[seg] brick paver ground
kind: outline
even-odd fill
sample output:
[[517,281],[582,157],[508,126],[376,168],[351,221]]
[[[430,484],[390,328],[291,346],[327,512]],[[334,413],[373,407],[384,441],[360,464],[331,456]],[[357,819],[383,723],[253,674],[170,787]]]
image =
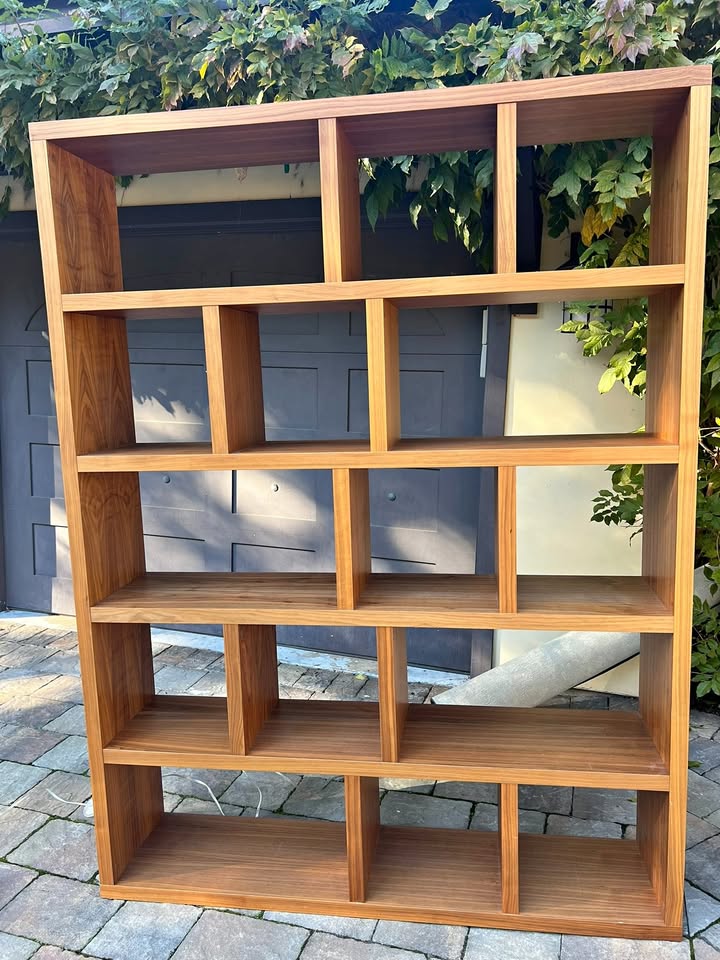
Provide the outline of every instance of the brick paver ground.
[[[74,622],[66,618],[24,618],[0,619],[0,960],[298,960],[513,960],[720,960],[720,717],[694,712],[691,719],[686,914],[687,937],[682,943],[640,942],[357,919],[107,901],[98,896],[92,822],[83,806],[90,793]],[[287,815],[342,819],[342,782],[337,778],[303,777],[251,772],[165,770],[166,809],[218,813],[201,779],[211,787],[227,815]],[[528,786],[521,789],[521,828],[532,832],[615,837],[634,836],[635,802],[628,792]],[[384,822],[493,830],[497,817],[493,784],[382,782],[381,812]],[[155,642],[157,685],[168,692],[193,695],[223,695],[225,666],[219,653]],[[376,678],[284,663],[279,666],[282,697],[376,700]],[[577,692],[555,700],[552,706],[633,709],[632,699]],[[411,698],[421,703],[439,691],[429,683],[411,684]]]

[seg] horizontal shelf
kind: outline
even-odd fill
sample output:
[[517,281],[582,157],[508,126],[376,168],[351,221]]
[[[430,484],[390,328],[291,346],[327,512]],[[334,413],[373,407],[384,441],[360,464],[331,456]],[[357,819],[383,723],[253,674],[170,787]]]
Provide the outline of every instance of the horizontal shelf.
[[670,632],[673,628],[673,613],[662,603],[647,578],[615,576],[519,576],[517,613],[498,613],[496,577],[471,575],[371,574],[356,609],[337,609],[334,574],[238,573],[146,573],[91,608],[93,622],[124,623],[252,623],[284,625],[329,625],[447,627],[474,629],[495,628]]
[[669,773],[639,715],[630,712],[535,709],[409,704],[398,764],[381,761],[378,703],[281,700],[263,727],[249,756],[230,753],[226,699],[158,696],[104,749],[105,762],[116,764],[227,769],[251,769],[334,775],[383,776],[490,782],[531,783],[667,791]]
[[650,435],[633,433],[593,435],[446,439],[442,438],[402,440],[389,452],[371,452],[368,441],[359,440],[325,441],[270,441],[239,452],[227,454],[213,454],[210,443],[144,443],[125,448],[83,455],[77,461],[79,472],[150,472],[267,469],[394,468],[435,467],[530,466],[576,464],[580,465],[622,463],[677,463],[679,446]]
[[390,299],[402,308],[448,307],[527,302],[582,300],[595,298],[614,299],[651,295],[681,285],[684,281],[684,266],[680,264],[441,277],[190,289],[67,294],[62,297],[63,311],[68,312],[119,315],[130,317],[168,317],[197,316],[204,306],[223,305],[252,308],[262,313],[276,314],[301,309],[328,310],[360,305],[368,299]]
[[243,818],[167,813],[139,850],[116,885],[101,885],[101,895],[132,900],[150,900],[245,908],[386,918],[601,935],[611,933],[639,937],[679,936],[681,932],[666,928],[638,847],[635,841],[545,836],[520,836],[520,913],[503,915],[500,908],[500,878],[497,834],[488,832],[409,827],[381,827],[364,902],[350,902],[347,881],[345,826],[341,823],[275,818]]
[[680,107],[690,86],[711,83],[710,69],[702,65],[636,72],[632,77],[612,75],[533,79],[519,84],[475,84],[461,87],[251,105],[33,123],[29,126],[31,140],[49,139],[73,153],[117,175],[311,161],[319,159],[318,120],[337,118],[341,121],[350,149],[358,158],[495,147],[495,106],[502,103],[517,103],[519,145],[565,142],[652,135],[655,126]]

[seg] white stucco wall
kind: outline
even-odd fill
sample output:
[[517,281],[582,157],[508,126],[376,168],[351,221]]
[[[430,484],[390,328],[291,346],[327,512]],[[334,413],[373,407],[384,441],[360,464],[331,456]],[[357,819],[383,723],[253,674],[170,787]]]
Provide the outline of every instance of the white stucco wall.
[[[507,393],[506,426],[507,435],[594,433],[631,431],[642,425],[644,419],[643,402],[631,398],[620,385],[602,397],[596,387],[605,364],[599,359],[584,358],[574,336],[557,332],[562,320],[561,304],[541,304],[537,317],[517,316],[512,319]],[[630,543],[628,530],[589,521],[593,498],[599,489],[608,486],[609,477],[603,467],[522,468],[518,470],[518,573],[523,574],[640,574],[640,535]],[[493,658],[497,665],[557,635],[549,632],[497,630]],[[633,662],[610,672],[588,686],[593,689],[635,694],[637,685],[637,665]]]

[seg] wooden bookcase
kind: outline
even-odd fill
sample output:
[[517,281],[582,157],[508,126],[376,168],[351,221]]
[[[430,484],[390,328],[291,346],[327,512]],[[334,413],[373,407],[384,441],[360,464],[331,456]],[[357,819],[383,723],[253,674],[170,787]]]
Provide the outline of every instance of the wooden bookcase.
[[[209,110],[32,124],[31,136],[86,709],[101,885],[104,896],[634,937],[681,937],[697,422],[702,315],[710,69],[700,67]],[[400,423],[398,310],[409,307],[575,300],[649,296],[646,433],[626,435],[421,439],[403,438]],[[320,164],[325,282],[268,286],[123,292],[114,175],[318,160]],[[146,573],[138,472],[247,469],[332,469],[336,542],[336,574]],[[642,632],[640,713],[451,707],[407,704],[405,626]],[[651,264],[630,269],[516,272],[516,146],[653,135]],[[491,147],[495,163],[494,274],[377,281],[362,279],[357,158]],[[517,576],[514,488],[517,466],[615,463],[644,463],[646,480],[642,575],[637,577]],[[370,441],[266,442],[257,315],[350,306],[366,307]],[[497,570],[494,576],[379,575],[371,572],[368,468],[495,467],[497,475]],[[211,444],[138,444],[135,438],[125,318],[181,316],[203,316],[212,439]],[[345,778],[346,823],[164,814],[160,774],[163,765],[328,774]],[[275,640],[276,624],[372,625],[377,628],[379,704],[279,700]],[[518,828],[518,786],[525,783],[637,790],[637,840],[523,835]],[[387,827],[379,823],[378,778],[385,775],[496,783],[499,790],[499,829],[489,832]],[[155,622],[224,624],[228,699],[157,696],[154,691],[149,624]]]

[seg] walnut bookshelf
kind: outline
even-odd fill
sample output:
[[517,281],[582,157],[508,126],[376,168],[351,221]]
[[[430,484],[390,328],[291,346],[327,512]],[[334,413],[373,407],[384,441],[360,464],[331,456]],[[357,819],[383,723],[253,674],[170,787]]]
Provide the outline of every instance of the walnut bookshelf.
[[[632,937],[681,937],[697,419],[702,318],[710,69],[699,67],[231,108],[32,124],[31,136],[95,804],[101,891],[104,896]],[[399,395],[398,309],[580,299],[649,297],[647,433],[629,435],[416,439],[401,436]],[[124,292],[115,193],[116,175],[320,160],[324,282],[253,287]],[[264,469],[332,469],[336,544],[335,574],[146,573],[138,472]],[[640,631],[640,712],[521,710],[407,704],[405,626]],[[603,270],[516,272],[516,148],[548,141],[558,142],[653,136],[651,257],[649,266]],[[494,271],[491,275],[375,281],[362,278],[357,158],[473,148],[495,151]],[[641,577],[517,576],[514,497],[517,466],[644,463],[646,480]],[[265,439],[258,314],[328,309],[341,304],[366,307],[370,439],[274,443]],[[497,470],[497,546],[494,576],[402,576],[371,573],[368,468],[488,466]],[[125,318],[203,316],[212,443],[136,443]],[[346,823],[164,814],[161,784],[162,765],[319,773],[345,778]],[[373,625],[378,639],[379,704],[304,702],[278,698],[275,633],[275,624]],[[637,840],[524,835],[518,828],[518,786],[526,784],[637,789]],[[377,778],[388,775],[497,783],[500,803],[497,831],[482,832],[381,826]],[[158,696],[154,692],[150,631],[153,621],[224,624],[227,699]]]

